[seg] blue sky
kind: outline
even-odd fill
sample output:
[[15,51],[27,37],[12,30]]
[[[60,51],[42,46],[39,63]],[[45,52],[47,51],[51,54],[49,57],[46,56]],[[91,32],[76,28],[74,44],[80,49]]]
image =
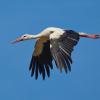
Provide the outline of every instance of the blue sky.
[[49,78],[46,77],[46,81],[42,81],[41,77],[36,81],[35,79],[30,77],[30,73],[28,70],[34,46],[34,41],[32,40],[21,43],[15,45],[11,45],[10,42],[21,35],[25,33],[35,34],[39,32],[43,29],[47,27],[54,26],[63,28],[68,29],[72,29],[77,31],[81,31],[93,34],[94,33],[100,33],[100,1],[98,0],[0,0],[0,56],[0,100],[100,100],[100,40],[85,39],[81,39],[79,43],[75,48],[74,52],[72,54],[73,59],[74,63],[72,65],[72,71],[66,75],[64,72],[60,74],[59,70],[56,69],[56,66],[54,66],[54,70],[51,71],[51,77]]

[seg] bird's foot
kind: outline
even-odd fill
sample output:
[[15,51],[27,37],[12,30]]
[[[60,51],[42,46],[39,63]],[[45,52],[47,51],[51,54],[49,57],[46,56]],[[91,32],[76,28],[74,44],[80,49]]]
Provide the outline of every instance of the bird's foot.
[[100,38],[100,34],[95,34],[93,35],[94,39],[96,39]]

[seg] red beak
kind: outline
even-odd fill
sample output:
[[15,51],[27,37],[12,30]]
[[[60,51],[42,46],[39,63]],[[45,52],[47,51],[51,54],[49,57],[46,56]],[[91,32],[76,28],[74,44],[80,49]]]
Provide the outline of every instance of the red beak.
[[17,43],[24,40],[22,39],[24,38],[19,37],[21,38],[18,38],[10,43],[14,44]]

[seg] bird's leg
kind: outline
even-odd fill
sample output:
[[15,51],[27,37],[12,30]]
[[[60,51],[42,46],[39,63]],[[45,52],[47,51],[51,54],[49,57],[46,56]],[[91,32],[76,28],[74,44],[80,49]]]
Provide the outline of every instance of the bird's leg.
[[90,38],[95,39],[96,39],[100,38],[100,34],[88,34],[80,32],[79,33],[80,37]]

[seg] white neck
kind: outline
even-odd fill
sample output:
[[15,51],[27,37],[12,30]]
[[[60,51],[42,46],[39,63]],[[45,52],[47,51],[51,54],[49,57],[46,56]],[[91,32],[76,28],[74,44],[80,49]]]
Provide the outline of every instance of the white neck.
[[31,40],[32,39],[36,39],[41,37],[43,35],[40,34],[36,34],[38,35],[30,35]]
[[33,39],[44,37],[47,37],[51,34],[49,32],[44,30],[45,31],[43,31],[38,34],[34,35],[30,35],[32,40]]

